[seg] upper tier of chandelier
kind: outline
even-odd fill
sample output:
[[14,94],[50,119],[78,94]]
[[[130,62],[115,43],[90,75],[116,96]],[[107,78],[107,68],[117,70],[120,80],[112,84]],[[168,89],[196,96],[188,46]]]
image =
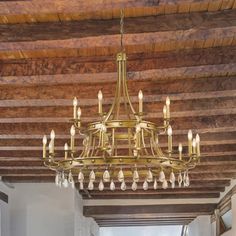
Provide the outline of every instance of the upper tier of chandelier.
[[[78,180],[80,189],[87,188],[92,191],[96,186],[96,182],[100,192],[107,188],[107,182],[110,189],[115,191],[116,185],[116,181],[120,182],[120,186],[121,190],[125,190],[130,187],[134,191],[139,188],[139,182],[146,191],[152,181],[153,188],[157,190],[158,182],[162,183],[162,188],[166,189],[169,181],[173,189],[177,180],[179,185],[189,186],[190,182],[188,172],[188,170],[194,168],[199,161],[200,155],[200,139],[198,133],[194,139],[191,130],[188,133],[188,151],[184,153],[181,142],[175,151],[172,144],[172,128],[170,124],[170,100],[167,96],[166,103],[163,108],[163,121],[159,124],[145,120],[145,115],[143,107],[143,94],[141,89],[138,94],[138,107],[137,112],[131,102],[127,87],[126,54],[123,49],[116,57],[118,74],[115,95],[112,105],[108,111],[103,111],[103,96],[101,91],[98,92],[98,117],[97,121],[90,123],[84,128],[81,122],[81,110],[75,97],[73,101],[73,118],[71,121],[73,124],[70,131],[71,137],[70,148],[66,142],[64,149],[64,155],[60,156],[54,146],[55,138],[55,134],[52,129],[49,145],[47,150],[47,139],[44,135],[43,142],[43,154],[44,164],[51,169],[56,171],[56,176],[55,180],[57,185],[67,187],[70,183],[74,188],[75,180],[74,176],[78,176]],[[160,144],[161,137],[166,137],[167,143],[167,149]],[[76,132],[80,138],[75,140]],[[177,172],[178,178],[175,177]],[[129,182],[131,186],[127,186]]]

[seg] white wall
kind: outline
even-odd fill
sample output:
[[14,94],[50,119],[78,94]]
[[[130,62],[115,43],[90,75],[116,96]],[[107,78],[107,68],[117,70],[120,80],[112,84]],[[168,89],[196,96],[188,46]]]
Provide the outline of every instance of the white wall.
[[234,194],[231,199],[232,205],[232,229],[224,233],[222,236],[236,236],[236,194]]
[[144,226],[146,227],[117,227],[113,228],[108,227],[100,228],[100,236],[146,236],[175,236],[173,235],[177,236],[181,234],[181,232],[182,226],[152,226],[154,227],[148,226]]
[[[63,236],[91,236],[91,231],[94,236],[98,236],[98,226],[92,219],[83,217],[82,212],[82,200],[77,192],[69,188],[67,189],[61,189],[56,187],[55,184],[44,184],[14,184],[15,186],[14,190],[9,189],[8,193],[9,197],[9,203],[2,215],[4,214],[6,223],[5,231],[1,236]],[[0,190],[2,190],[3,185],[0,185]],[[3,208],[1,207],[1,212]]]
[[188,228],[189,236],[211,236],[211,216],[207,216],[207,215],[205,216],[199,216],[194,220],[190,223]]

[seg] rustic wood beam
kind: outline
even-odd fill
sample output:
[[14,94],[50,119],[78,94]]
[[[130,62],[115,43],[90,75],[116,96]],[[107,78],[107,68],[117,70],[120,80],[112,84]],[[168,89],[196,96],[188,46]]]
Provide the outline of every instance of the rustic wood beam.
[[105,19],[120,18],[120,9],[125,7],[125,13],[126,17],[131,17],[155,15],[163,14],[192,12],[201,11],[215,11],[235,8],[235,1],[221,0],[207,2],[203,0],[197,2],[192,0],[184,1],[182,0],[177,2],[172,0],[165,0],[153,1],[143,0],[138,2],[134,0],[130,1],[121,1],[99,2],[93,0],[88,3],[81,4],[74,0],[70,1],[69,3],[62,0],[59,2],[54,0],[52,1],[44,0],[40,2],[36,1],[32,1],[29,3],[25,1],[18,3],[20,7],[16,9],[14,3],[8,2],[0,2],[0,23],[4,24],[15,23],[21,23],[25,22],[29,23],[36,22],[63,21],[93,19]]
[[[29,24],[11,24],[13,25],[0,24],[0,33],[2,36],[0,42],[6,42],[48,40],[55,40],[62,39],[79,38],[95,36],[118,34],[120,30],[119,19],[109,19],[107,20],[100,20],[68,21],[35,23]],[[145,17],[125,18],[125,33],[128,34],[165,31],[186,30],[199,28],[206,29],[217,27],[223,27],[234,26],[236,23],[236,10],[230,10],[226,11],[206,12],[194,12],[190,14],[189,13],[151,16]]]
[[[62,80],[66,83],[88,82],[89,80],[98,82],[100,79],[104,84],[105,80],[115,80],[114,72],[118,69],[116,67],[115,56],[102,56],[100,57],[79,57],[57,58],[43,58],[27,59],[5,60],[0,61],[0,75],[3,76],[0,80],[1,84],[22,83],[33,84],[37,83],[42,84],[47,82],[51,84],[55,83],[59,84],[63,74],[67,74],[68,80]],[[148,72],[148,70],[157,70],[155,74],[159,77],[154,79],[165,79],[161,76],[170,77],[175,72],[175,78],[180,76],[191,77],[191,72],[199,70],[199,75],[194,74],[194,77],[208,76],[213,73],[221,75],[220,70],[224,66],[225,73],[230,72],[231,74],[235,72],[235,67],[232,66],[236,61],[236,46],[230,47],[205,48],[195,49],[190,49],[167,52],[158,52],[143,54],[130,54],[128,60],[128,78],[137,79],[141,80],[139,73],[143,78]],[[91,74],[89,73],[109,73],[108,77],[102,74],[101,75]],[[12,77],[7,76],[16,76],[20,77],[16,80]],[[184,74],[184,69],[188,71],[188,74]],[[171,70],[162,70],[170,67]],[[40,76],[38,75],[51,75],[49,76]],[[135,71],[145,71],[141,73]],[[54,74],[60,74],[58,75],[51,76]],[[71,74],[74,74],[71,79]]]

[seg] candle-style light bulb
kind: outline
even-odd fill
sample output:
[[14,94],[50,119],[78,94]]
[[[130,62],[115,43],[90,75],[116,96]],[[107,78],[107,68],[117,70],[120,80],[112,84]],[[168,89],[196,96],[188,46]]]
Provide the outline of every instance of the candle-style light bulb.
[[179,153],[179,159],[182,160],[182,152],[183,148],[181,143],[180,142],[178,147]]
[[65,161],[68,157],[68,144],[66,142],[64,146],[65,156]]
[[168,96],[166,99],[166,114],[168,120],[170,117],[170,99]]
[[167,128],[168,140],[168,152],[171,153],[172,151],[172,128],[169,124],[168,130]]
[[139,113],[142,113],[143,111],[143,94],[141,89],[138,94],[139,104]]
[[78,107],[77,113],[77,117],[79,121],[81,118],[81,112],[82,114],[81,109],[82,108]]
[[198,133],[196,136],[196,146],[197,152],[197,156],[200,156],[200,137]]
[[78,101],[76,97],[74,97],[73,102],[73,118],[76,119],[77,118],[76,115],[77,109]]
[[98,95],[98,113],[101,114],[102,114],[102,105],[103,95],[101,90],[99,90]]
[[43,158],[46,158],[46,150],[47,138],[45,134],[43,137],[43,142],[42,140],[43,144]]
[[196,154],[196,139],[194,138],[192,142],[193,155],[194,154]]
[[55,133],[53,129],[50,134],[51,142],[50,141],[51,145],[51,153],[54,153],[54,147]]
[[189,130],[188,133],[188,150],[190,156],[192,153],[192,141],[193,135],[191,130]]
[[76,126],[72,125],[70,131],[71,137],[71,141],[70,146],[72,153],[74,151],[74,147],[75,133],[75,127]]

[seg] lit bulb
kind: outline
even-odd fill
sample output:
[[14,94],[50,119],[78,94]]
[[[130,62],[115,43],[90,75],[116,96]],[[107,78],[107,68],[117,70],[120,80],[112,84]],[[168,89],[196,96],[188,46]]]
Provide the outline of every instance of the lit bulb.
[[77,106],[78,102],[78,101],[76,97],[74,97],[73,102],[73,106]]
[[156,190],[158,186],[156,178],[155,178],[153,187],[154,189],[155,190]]
[[64,148],[65,151],[68,151],[68,145],[69,144],[65,143]]
[[103,181],[105,182],[109,182],[110,180],[110,174],[108,170],[105,170],[103,174]]
[[143,95],[142,90],[139,90],[138,96],[139,100],[142,100],[143,99]]
[[194,137],[192,144],[193,148],[197,147],[196,146],[196,139]]
[[189,130],[188,133],[188,140],[192,140],[193,134],[192,135],[192,130]]
[[93,170],[90,172],[89,179],[91,182],[94,182],[96,177],[95,175],[95,172]]
[[178,149],[181,154],[183,149],[183,148],[181,143],[179,143],[179,145]]
[[55,133],[53,129],[50,134],[50,137],[53,141],[55,138]]
[[166,179],[165,179],[162,184],[162,188],[165,189],[169,188],[168,187],[168,183]]
[[75,127],[76,126],[72,125],[70,131],[71,136],[75,136]]
[[124,181],[121,183],[121,190],[124,191],[126,190],[126,185]]
[[100,180],[99,185],[98,187],[99,191],[103,191],[104,189],[104,185],[102,180]]
[[68,180],[71,185],[73,182],[74,182],[72,172],[70,171],[69,173]]
[[137,183],[135,182],[133,182],[131,187],[133,191],[136,191],[137,189]]
[[196,134],[196,143],[199,144],[200,142],[200,138],[199,134]]
[[138,182],[139,180],[139,174],[136,168],[133,173],[133,180],[134,182]]
[[145,180],[143,184],[143,190],[146,190],[144,191],[148,190],[148,182]]
[[178,176],[178,182],[180,188],[183,181],[183,178],[181,172],[180,172]]
[[63,182],[62,183],[63,187],[66,188],[70,185],[69,184],[67,178],[64,178]]
[[168,136],[171,136],[172,134],[172,128],[169,124],[167,132]]
[[45,134],[43,137],[43,144],[46,145],[47,143],[47,138]]
[[164,118],[166,118],[167,110],[166,105],[164,105],[163,108],[163,114]]
[[81,170],[78,175],[78,180],[79,182],[83,182],[84,178],[84,175]]
[[124,174],[121,168],[118,174],[118,180],[119,182],[123,182],[124,180]]
[[152,182],[153,180],[153,175],[150,169],[149,169],[147,173],[147,179],[146,177],[147,182]]
[[170,104],[170,98],[168,96],[166,99],[166,105],[169,106]]
[[78,119],[80,119],[82,112],[80,107],[78,107],[77,113]]
[[159,181],[162,182],[165,180],[165,174],[163,170],[161,170],[159,174]]
[[94,185],[93,181],[89,181],[88,188],[89,190],[93,190],[94,189]]
[[170,180],[169,178],[170,183],[175,183],[175,176],[173,170],[170,175]]
[[81,181],[79,186],[80,190],[83,190],[84,188],[83,182]]
[[103,98],[103,95],[101,90],[99,90],[98,95],[98,99],[100,102]]
[[113,181],[113,179],[110,184],[110,190],[113,191],[115,190],[115,185]]

